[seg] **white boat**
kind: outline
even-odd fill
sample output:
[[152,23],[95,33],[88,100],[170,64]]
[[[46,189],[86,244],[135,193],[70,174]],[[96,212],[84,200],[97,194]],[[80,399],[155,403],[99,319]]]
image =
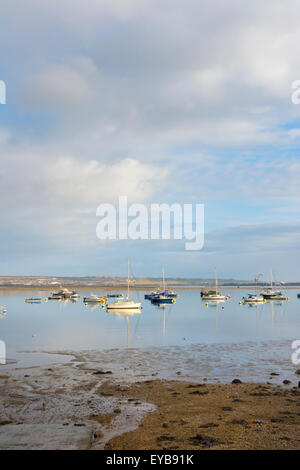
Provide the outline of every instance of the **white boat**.
[[141,306],[141,302],[137,302],[129,299],[131,298],[129,297],[130,289],[129,268],[129,261],[127,261],[127,292],[126,299],[124,300],[119,300],[114,302],[108,303],[107,304],[107,309],[139,309]]
[[71,297],[69,298],[74,300],[79,298],[80,297],[78,293],[74,291],[73,290],[70,296]]
[[92,294],[88,297],[84,297],[83,300],[84,303],[104,303],[105,301],[105,297],[100,297],[94,294]]
[[54,292],[51,293],[51,296],[48,297],[49,300],[58,300],[70,298],[71,295],[75,293],[74,291],[71,291],[66,288],[62,288],[60,291]]
[[224,295],[216,290],[209,290],[209,291],[201,293],[202,300],[209,301],[225,301],[225,295]]
[[122,300],[118,301],[110,303],[107,304],[107,309],[139,309],[141,306],[141,302],[137,302],[128,300]]
[[225,301],[225,295],[218,291],[218,286],[217,273],[215,268],[215,289],[213,289],[206,291],[202,291],[201,294],[202,300],[209,301]]
[[244,297],[243,299],[244,303],[262,303],[264,302],[264,298],[260,295],[254,294],[248,294],[248,297]]

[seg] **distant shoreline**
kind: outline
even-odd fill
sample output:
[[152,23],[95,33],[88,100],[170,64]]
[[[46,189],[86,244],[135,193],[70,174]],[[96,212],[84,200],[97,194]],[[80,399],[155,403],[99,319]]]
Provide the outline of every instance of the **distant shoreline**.
[[[104,290],[119,290],[127,288],[127,284],[113,285],[99,285],[71,284],[65,283],[60,286],[46,285],[40,286],[34,285],[30,286],[26,285],[10,286],[0,286],[0,290],[7,290],[11,291],[20,290],[28,290],[53,291],[61,289],[62,287],[72,289],[82,289],[87,290],[91,289]],[[168,288],[185,290],[208,289],[212,287],[206,284],[192,285],[177,284],[169,282],[168,284]],[[220,289],[240,290],[247,289],[255,289],[256,286],[252,285],[242,285],[238,286],[230,285],[225,285],[219,284],[218,287]],[[138,290],[143,290],[159,288],[161,286],[158,284],[142,284],[138,285],[132,285],[132,288]],[[274,289],[295,290],[300,290],[300,285],[284,285],[282,288],[278,287]],[[266,287],[265,285],[259,285],[258,288],[262,289]]]
[[[55,291],[63,288],[67,288],[71,290],[80,289],[87,289],[118,290],[127,288],[127,278],[116,276],[44,276],[41,275],[32,276],[2,275],[0,278],[0,290],[46,290]],[[170,277],[165,279],[167,288],[178,289],[210,289],[215,287],[215,279],[211,278],[190,278]],[[254,288],[263,289],[269,286],[268,282],[261,281],[256,284],[253,280],[237,279],[229,278],[218,278],[218,289],[256,289]],[[162,282],[159,277],[136,277],[130,280],[130,285],[135,289],[157,289],[161,287]],[[288,281],[280,285],[280,283],[273,282],[273,289],[300,289],[300,282]]]

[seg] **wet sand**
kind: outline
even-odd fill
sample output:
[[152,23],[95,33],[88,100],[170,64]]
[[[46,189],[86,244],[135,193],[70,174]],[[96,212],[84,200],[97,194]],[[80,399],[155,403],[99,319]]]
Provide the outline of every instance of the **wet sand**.
[[[174,449],[300,449],[300,388],[287,389],[277,386],[262,384],[233,384],[219,385],[199,384],[175,381],[162,381],[158,380],[138,383],[131,386],[126,395],[139,400],[143,400],[157,405],[157,410],[147,415],[137,430],[121,435],[110,440],[105,448],[111,450]],[[106,394],[109,390],[109,386],[105,386]]]
[[146,380],[129,384],[119,380],[112,371],[99,369],[100,365],[77,358],[68,363],[53,365],[49,367],[34,367],[23,369],[0,370],[0,448],[20,448],[18,437],[22,429],[25,449],[48,448],[52,449],[77,448],[83,441],[85,448],[97,450],[184,449],[300,449],[300,388],[294,386],[299,383],[297,374],[291,385],[255,384],[220,384],[187,382],[180,375],[177,380]]

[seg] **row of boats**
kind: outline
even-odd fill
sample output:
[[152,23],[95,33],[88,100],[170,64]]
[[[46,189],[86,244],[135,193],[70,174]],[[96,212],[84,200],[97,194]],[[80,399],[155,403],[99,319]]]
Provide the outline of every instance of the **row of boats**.
[[[105,303],[108,310],[124,310],[141,309],[141,302],[134,300],[130,298],[130,270],[129,261],[127,261],[127,291],[126,295],[114,293],[115,294],[108,294],[105,296],[97,296],[96,294],[92,294],[88,297],[83,297],[84,304],[100,304],[104,307]],[[164,272],[163,273],[163,279],[162,288],[145,295],[145,299],[149,299],[154,304],[161,304],[174,303],[178,296],[174,291],[167,289],[165,281]],[[77,301],[80,297],[77,292],[64,288],[56,292],[53,292],[47,299],[39,298],[29,298],[25,299],[25,302],[30,303],[39,303],[48,300],[66,300]]]
[[[130,299],[130,285],[129,260],[127,263],[127,294],[125,299],[123,294],[109,294],[106,296],[97,296],[96,294],[92,294],[88,297],[83,297],[84,304],[102,304],[103,307],[105,303],[108,310],[112,309],[120,310],[124,309],[128,310],[137,309],[141,308],[141,303]],[[25,301],[27,303],[40,303],[46,300],[66,300],[77,301],[80,297],[77,292],[68,290],[66,287],[56,292],[53,292],[47,299],[39,298],[26,298]]]
[[[83,297],[84,304],[97,304],[106,305],[107,310],[129,310],[141,308],[141,302],[130,298],[130,270],[129,261],[127,261],[127,291],[126,296],[116,293],[103,296],[99,296],[92,294],[88,297]],[[249,293],[247,297],[243,297],[242,302],[252,304],[262,303],[268,300],[285,301],[290,299],[281,290],[273,287],[272,274],[271,270],[271,280],[270,285],[266,287],[258,294],[256,285],[256,293]],[[162,284],[160,288],[149,293],[145,294],[144,298],[151,301],[151,303],[158,305],[171,304],[176,302],[176,298],[178,298],[178,294],[166,286],[164,271],[163,269],[162,276]],[[24,302],[31,303],[39,303],[48,300],[66,300],[77,301],[81,296],[76,292],[63,288],[60,290],[52,293],[47,299],[37,298],[27,298]],[[200,293],[202,300],[207,301],[217,302],[223,302],[229,299],[231,295],[225,295],[218,290],[218,282],[215,270],[215,289],[203,290]],[[256,277],[256,282],[259,280]]]
[[[259,294],[255,293],[249,293],[247,297],[243,297],[242,299],[244,303],[262,303],[266,301],[266,300],[287,301],[289,300],[289,297],[284,294],[280,291],[270,290],[263,291]],[[203,291],[200,293],[202,300],[209,301],[214,301],[214,302],[218,301],[222,302],[229,299],[231,296],[226,296],[220,292],[216,290],[211,290],[207,291]]]
[[[257,286],[258,278],[259,277],[255,278],[256,284],[256,293],[249,293],[247,297],[243,297],[242,299],[244,303],[262,303],[268,300],[284,301],[288,301],[289,297],[280,290],[273,287],[272,270],[271,271],[271,276],[270,285],[265,287],[258,295],[258,288]],[[217,277],[215,274],[215,289],[210,290],[206,291],[201,291],[200,296],[201,294],[202,299],[208,301],[224,301],[231,297],[227,296],[218,291],[218,284]],[[300,295],[297,296],[300,297]]]

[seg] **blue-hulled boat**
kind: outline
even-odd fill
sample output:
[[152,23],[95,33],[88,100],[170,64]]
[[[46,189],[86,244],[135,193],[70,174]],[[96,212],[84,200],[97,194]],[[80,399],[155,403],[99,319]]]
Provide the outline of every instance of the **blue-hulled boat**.
[[25,301],[27,303],[40,303],[44,301],[44,299],[42,298],[26,298]]
[[151,299],[158,295],[162,293],[159,291],[154,291],[152,292],[144,295],[144,298],[148,300],[153,300]]
[[175,303],[175,299],[171,297],[169,297],[163,294],[159,294],[159,295],[154,296],[151,301],[154,304],[164,304]]
[[[174,299],[178,297],[178,294],[175,292],[166,288],[165,278],[164,273],[164,268],[162,271],[162,289],[160,290],[150,292],[152,293],[146,294],[145,294],[144,298],[149,300],[153,300],[154,298],[158,296],[162,296],[165,298],[167,298]],[[171,302],[164,302],[167,303],[173,303]]]

